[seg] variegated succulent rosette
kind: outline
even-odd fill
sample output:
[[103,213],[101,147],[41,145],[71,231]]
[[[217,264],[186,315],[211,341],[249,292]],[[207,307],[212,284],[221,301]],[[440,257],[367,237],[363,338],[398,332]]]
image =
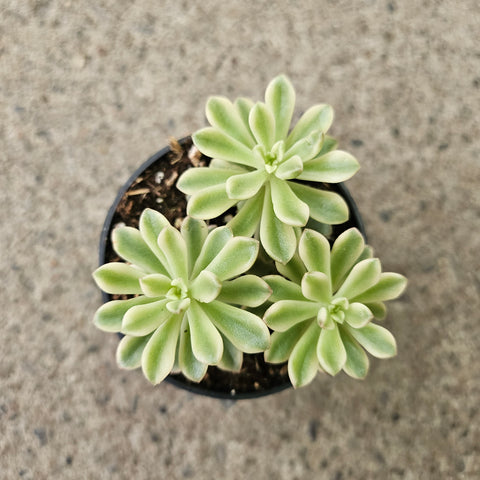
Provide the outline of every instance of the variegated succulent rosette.
[[134,295],[131,299],[113,300],[99,307],[93,320],[97,327],[107,332],[120,332],[125,335],[120,342],[117,351],[117,361],[120,366],[129,369],[141,367],[147,379],[156,385],[170,373],[180,371],[191,380],[197,382],[203,378],[209,364],[227,370],[238,371],[242,366],[243,352],[250,353],[262,352],[268,347],[270,337],[268,329],[261,318],[239,307],[240,305],[254,307],[264,303],[272,291],[267,283],[258,277],[251,275],[240,275],[247,271],[256,259],[259,246],[254,238],[234,237],[230,228],[225,226],[209,230],[205,222],[188,217],[184,221],[180,231],[171,226],[163,215],[148,208],[141,215],[138,229],[124,226],[115,228],[112,235],[114,251],[128,263],[112,262],[99,267],[93,274],[98,286],[107,293]]
[[299,241],[297,254],[285,265],[277,262],[277,270],[282,274],[263,277],[272,289],[273,293],[269,300],[273,303],[265,313],[264,320],[273,331],[270,348],[265,353],[266,362],[281,363],[287,361],[290,380],[296,388],[310,383],[320,369],[334,376],[341,370],[355,378],[364,378],[368,372],[369,360],[364,349],[374,357],[387,358],[396,355],[396,344],[393,335],[385,328],[373,322],[374,318],[381,321],[386,315],[385,301],[398,297],[406,287],[406,278],[396,273],[382,272],[379,258],[372,258],[372,249],[365,245],[363,237],[357,229],[351,228],[340,235],[335,241],[331,249],[328,240],[316,231],[305,229]]
[[251,236],[257,234],[265,250],[272,259],[284,263],[291,259],[296,249],[295,227],[304,227],[310,218],[328,225],[341,224],[349,218],[349,211],[345,200],[336,193],[312,186],[311,182],[337,183],[349,179],[359,168],[357,160],[349,153],[335,149],[337,142],[326,134],[333,120],[333,110],[329,105],[323,104],[314,105],[304,113],[290,132],[290,127],[295,104],[295,92],[288,78],[282,75],[272,80],[266,89],[265,102],[254,103],[247,98],[240,98],[233,102],[223,97],[216,96],[209,99],[206,106],[206,115],[211,125],[193,134],[193,140],[199,151],[212,159],[208,167],[191,168],[182,174],[177,183],[177,188],[189,196],[187,211],[193,218],[212,219],[222,214],[234,205],[239,209],[228,225],[235,235]]

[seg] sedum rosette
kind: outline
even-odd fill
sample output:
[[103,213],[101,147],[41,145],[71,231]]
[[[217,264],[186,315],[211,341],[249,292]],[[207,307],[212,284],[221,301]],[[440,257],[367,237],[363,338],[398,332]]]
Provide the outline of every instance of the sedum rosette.
[[373,318],[383,319],[386,313],[385,301],[398,297],[406,287],[406,278],[397,273],[382,273],[379,259],[373,258],[371,248],[365,245],[361,233],[353,227],[341,234],[331,248],[326,238],[316,231],[305,229],[299,241],[297,253],[287,265],[277,264],[277,269],[284,276],[274,275],[263,277],[273,290],[270,301],[275,302],[267,310],[264,316],[265,323],[273,330],[270,347],[265,353],[266,362],[279,363],[288,360],[288,372],[293,385],[298,388],[311,382],[319,369],[335,376],[340,370],[355,378],[365,378],[369,367],[369,360],[364,349],[376,358],[387,358],[396,355],[396,344],[393,336],[386,328],[372,322]]
[[235,234],[250,237],[256,233],[266,251],[274,260],[285,263],[294,255],[296,248],[295,227],[304,227],[310,217],[319,222],[332,225],[345,222],[349,215],[347,203],[338,194],[306,184],[313,182],[337,183],[349,179],[358,169],[358,163],[352,155],[340,150],[334,150],[337,142],[325,135],[333,121],[333,110],[329,105],[319,104],[311,107],[304,113],[291,131],[290,126],[295,104],[295,92],[289,80],[283,75],[272,80],[266,89],[265,102],[253,103],[250,99],[240,98],[233,103],[223,97],[211,97],[206,104],[206,114],[211,126],[196,132],[192,138],[199,151],[212,158],[208,167],[192,168],[183,173],[177,183],[177,187],[190,197],[187,208],[188,215],[205,220],[214,218],[236,205],[239,211],[228,224]]
[[127,300],[113,300],[99,307],[93,321],[99,329],[111,332],[120,332],[125,335],[120,342],[117,351],[117,360],[120,366],[130,369],[141,367],[148,380],[157,385],[172,371],[180,371],[191,380],[197,382],[202,379],[209,364],[237,372],[242,365],[242,352],[254,353],[263,351],[269,346],[269,330],[259,317],[239,307],[241,305],[255,307],[265,302],[271,292],[267,283],[254,275],[240,275],[247,271],[256,259],[259,246],[254,238],[234,237],[229,227],[220,227],[209,231],[205,222],[188,217],[184,220],[180,231],[172,227],[163,215],[148,208],[141,215],[138,229],[122,226],[115,229],[112,234],[113,247],[117,254],[129,263],[113,262],[99,267],[93,275],[97,285],[107,293],[137,295]]

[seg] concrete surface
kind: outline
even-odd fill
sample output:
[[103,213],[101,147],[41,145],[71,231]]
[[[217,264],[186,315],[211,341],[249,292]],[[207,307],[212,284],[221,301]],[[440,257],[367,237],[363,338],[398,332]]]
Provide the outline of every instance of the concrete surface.
[[[480,326],[480,187],[480,43],[480,8],[477,1],[394,0],[334,1],[129,1],[125,0],[33,1],[1,0],[0,5],[0,192],[2,305],[0,339],[0,478],[5,479],[464,479],[480,478],[479,374]],[[97,263],[97,243],[105,213],[118,189],[137,165],[165,144],[169,136],[180,137],[205,125],[203,106],[209,94],[260,98],[269,79],[284,71],[297,87],[298,112],[319,101],[331,102],[337,114],[332,133],[361,161],[362,169],[348,184],[363,214],[370,240],[386,268],[408,275],[411,286],[402,300],[392,303],[386,323],[398,339],[399,355],[390,361],[373,361],[369,377],[362,383],[341,375],[334,379],[320,376],[309,387],[257,400],[233,403],[198,397],[165,384],[153,389],[138,372],[121,372],[113,361],[117,337],[97,331],[90,322],[101,298],[89,275]]]

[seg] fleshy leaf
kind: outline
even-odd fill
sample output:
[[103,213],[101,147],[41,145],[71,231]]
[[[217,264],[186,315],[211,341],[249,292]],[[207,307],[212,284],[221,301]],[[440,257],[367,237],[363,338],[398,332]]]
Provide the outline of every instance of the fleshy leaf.
[[158,301],[146,304],[131,307],[126,313],[123,318],[121,332],[127,335],[138,336],[144,336],[150,333],[171,317],[172,314],[166,309],[166,305],[169,299],[163,299]]
[[248,199],[257,194],[260,189],[263,185],[267,177],[267,173],[263,170],[256,170],[243,174],[231,176],[226,183],[226,191],[229,198],[234,199]]
[[146,275],[145,273],[132,266],[119,262],[113,262],[102,265],[93,272],[93,277],[98,287],[107,293],[112,294],[138,294],[142,293],[142,288],[141,290],[139,279]]
[[188,257],[188,271],[191,272],[196,261],[201,251],[203,245],[208,234],[208,228],[205,222],[191,217],[186,217],[181,226],[181,234],[185,241]]
[[178,349],[178,362],[180,370],[185,376],[187,378],[195,382],[199,382],[204,376],[207,370],[208,365],[199,361],[194,355],[192,350],[190,329],[188,324],[187,315],[185,315],[182,324]]
[[383,320],[386,316],[387,312],[385,304],[382,302],[368,302],[364,304],[371,311],[375,318],[379,320]]
[[283,180],[288,180],[296,178],[300,175],[303,170],[303,163],[301,159],[298,155],[295,155],[290,158],[279,165],[275,172],[275,176]]
[[204,303],[208,303],[214,300],[218,295],[222,289],[222,285],[219,280],[217,276],[213,273],[209,271],[204,270],[197,276],[190,286],[190,292],[193,298],[199,301]]
[[243,273],[251,267],[257,257],[259,247],[258,243],[255,239],[243,237],[233,237],[223,248],[205,269],[215,274],[220,281],[227,280]]
[[320,222],[332,225],[344,223],[349,217],[349,211],[348,206],[344,199],[337,193],[308,186],[293,182],[288,183],[296,195],[309,206],[310,216]]
[[375,258],[363,260],[355,265],[346,278],[336,294],[337,297],[345,297],[349,299],[354,298],[377,283],[381,274],[381,265],[379,259]]
[[328,277],[330,277],[330,245],[327,239],[322,234],[310,229],[305,229],[300,239],[298,249],[300,257],[304,263],[308,271],[322,272]]
[[325,135],[323,144],[318,156],[324,155],[325,154],[336,149],[338,145],[338,144],[337,140],[330,136],[326,135]]
[[251,133],[249,125],[249,116],[250,112],[254,105],[254,103],[251,99],[247,98],[240,97],[235,100],[234,103],[235,108],[239,114],[244,124],[250,133]]
[[196,358],[201,362],[212,365],[216,364],[221,359],[223,352],[223,341],[217,329],[212,323],[200,304],[193,300],[187,313],[190,330],[192,350]]
[[282,222],[288,225],[302,227],[307,223],[309,216],[309,209],[308,205],[298,198],[292,191],[287,182],[281,180],[274,177],[272,177],[270,182],[271,188],[271,193],[273,208],[276,215]]
[[162,297],[167,293],[170,288],[171,282],[170,278],[162,274],[152,274],[144,277],[140,279],[140,283],[143,293],[148,297]]
[[169,226],[164,228],[158,237],[157,242],[159,247],[166,257],[168,261],[168,269],[171,274],[172,278],[181,278],[185,281],[188,277],[188,256],[186,244],[182,236],[178,230],[171,226]]
[[343,368],[346,374],[357,379],[362,379],[366,377],[369,367],[369,359],[362,347],[340,326],[341,338],[347,354],[347,360]]
[[304,274],[306,273],[305,267],[298,254],[295,254],[289,262],[285,264],[282,264],[276,261],[276,267],[278,272],[282,275],[286,277],[290,280],[298,284],[300,284]]
[[353,328],[362,328],[369,323],[369,322],[373,317],[373,315],[369,308],[361,303],[350,303],[348,308],[345,312],[345,321]]
[[205,220],[214,218],[220,215],[237,203],[238,200],[229,198],[227,193],[225,184],[221,184],[206,188],[194,194],[187,203],[187,214],[195,218],[205,219]]
[[145,242],[141,234],[137,229],[132,227],[122,226],[114,229],[112,233],[112,244],[115,251],[122,258],[138,267],[147,273],[152,273],[160,271],[164,271],[163,265]]
[[358,161],[349,153],[339,150],[335,150],[309,161],[304,164],[303,172],[299,175],[298,179],[309,181],[332,183],[337,183],[342,182],[350,178],[358,171],[359,167]]
[[285,331],[294,325],[305,320],[316,317],[319,308],[317,304],[309,301],[284,300],[280,300],[269,307],[264,316],[264,320],[270,328],[276,331]]
[[258,143],[264,146],[268,151],[272,148],[275,138],[275,119],[270,111],[264,103],[258,102],[253,107],[250,112],[249,121],[250,128]]
[[230,136],[244,144],[252,149],[255,143],[250,131],[246,126],[239,112],[231,102],[226,97],[214,96],[207,101],[206,110],[206,115],[210,124]]
[[261,163],[257,160],[252,151],[249,147],[212,127],[207,127],[195,133],[192,137],[194,143],[203,154],[213,158],[219,158],[231,162],[255,168],[262,167]]
[[253,314],[244,310],[216,301],[203,305],[203,310],[207,312],[214,325],[219,329],[222,334],[230,340],[235,347],[246,353],[255,353],[263,351],[268,348],[270,340],[270,336],[268,328],[260,318]]
[[265,188],[265,192],[262,215],[260,225],[260,239],[265,250],[271,258],[282,263],[288,262],[292,257],[295,252],[296,246],[296,237],[293,227],[284,223],[277,218],[273,209],[272,201],[270,192],[270,188]]
[[156,273],[168,274],[166,268],[169,265],[165,256],[158,246],[157,242],[158,236],[164,227],[171,225],[166,218],[159,212],[149,208],[147,208],[142,213],[139,220],[139,230],[146,243],[158,258],[161,262],[164,270],[158,269]]
[[303,295],[310,300],[327,304],[331,301],[331,297],[332,293],[331,288],[330,278],[322,272],[315,271],[313,272],[308,272],[302,277],[301,287]]
[[241,369],[243,361],[243,353],[230,342],[225,336],[221,334],[224,346],[223,353],[221,360],[218,362],[217,367],[224,370],[235,372],[239,372]]
[[344,366],[347,360],[347,354],[340,335],[337,325],[334,324],[333,328],[328,330],[322,328],[317,348],[317,354],[321,367],[328,373],[334,377]]
[[275,141],[282,140],[287,136],[294,108],[295,104],[295,92],[291,83],[285,75],[280,75],[272,80],[267,87],[265,95],[265,103],[273,114],[275,121]]
[[225,225],[214,229],[209,233],[204,243],[201,251],[194,266],[192,275],[196,276],[209,265],[212,261],[224,247],[233,236],[231,229]]
[[203,190],[203,189],[223,184],[233,175],[237,175],[240,171],[235,169],[209,167],[201,167],[191,168],[185,171],[179,178],[175,186],[182,192],[188,195],[193,195]]
[[324,104],[319,104],[311,107],[303,114],[287,138],[287,148],[289,148],[297,142],[311,134],[312,132],[319,131],[326,133],[330,126],[333,120],[333,110],[331,106]]
[[405,289],[407,284],[407,279],[403,276],[399,274],[391,272],[385,272],[380,275],[380,279],[376,284],[353,299],[351,299],[362,303],[381,302],[394,299],[401,295]]
[[299,285],[293,282],[286,279],[279,275],[269,275],[269,276],[262,277],[272,290],[272,294],[269,299],[272,302],[276,302],[280,300],[297,300],[301,301],[305,300]]
[[331,274],[333,290],[336,291],[342,282],[347,272],[349,272],[363,251],[365,245],[363,237],[357,228],[351,228],[341,233],[332,246],[331,255]]
[[302,138],[290,147],[285,153],[285,158],[287,159],[294,156],[299,156],[302,160],[304,164],[316,156],[320,150],[323,142],[324,134],[320,131],[314,131],[306,137]]
[[396,347],[396,342],[392,334],[385,328],[375,324],[371,323],[360,329],[348,328],[348,332],[373,356],[379,358],[388,358],[396,355],[397,352]]
[[121,368],[128,369],[135,369],[141,366],[141,360],[143,351],[151,336],[151,334],[143,337],[125,336],[120,341],[116,351],[116,359],[117,363]]
[[144,349],[142,356],[142,369],[147,379],[153,384],[158,384],[169,374],[173,367],[175,362],[177,342],[182,319],[182,317],[174,314],[169,320],[165,322],[157,329],[148,342]]
[[221,292],[218,298],[219,301],[252,307],[256,307],[262,305],[269,297],[271,293],[271,290],[269,286],[265,281],[258,277],[253,275],[244,275],[233,280],[223,282]]
[[257,194],[245,202],[243,206],[239,209],[233,219],[228,222],[227,226],[230,227],[234,235],[241,236],[251,237],[255,232],[257,230],[262,212],[264,193],[262,188]]
[[306,321],[297,324],[283,332],[273,332],[271,336],[271,343],[269,349],[265,351],[265,361],[272,363],[281,363],[287,361],[293,349],[300,338],[306,330],[310,323],[311,322]]
[[155,300],[144,296],[140,296],[125,300],[112,300],[102,305],[95,313],[93,321],[96,327],[107,332],[118,332],[121,330],[123,317],[130,308],[137,305],[150,303]]
[[315,377],[319,369],[319,365],[316,350],[319,333],[319,329],[315,322],[311,322],[310,326],[297,342],[290,355],[288,365],[288,371],[290,380],[295,388],[304,386],[311,382]]

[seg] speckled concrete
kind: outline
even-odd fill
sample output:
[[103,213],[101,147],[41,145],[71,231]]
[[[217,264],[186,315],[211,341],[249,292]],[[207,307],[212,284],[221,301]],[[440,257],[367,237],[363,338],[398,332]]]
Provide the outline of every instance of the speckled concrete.
[[[480,8],[477,0],[453,1],[415,0],[315,1],[129,1],[125,0],[0,1],[0,195],[2,299],[0,350],[0,477],[7,479],[357,479],[480,479],[480,377],[478,354],[480,347],[480,145],[480,43]],[[153,389],[138,372],[120,372],[113,361],[117,338],[94,329],[90,319],[102,300],[89,275],[96,266],[98,239],[105,213],[121,184],[144,159],[165,145],[169,136],[181,137],[205,125],[203,107],[208,94],[261,96],[268,80],[280,72],[288,73],[297,89],[298,112],[319,101],[331,102],[337,114],[332,133],[361,161],[362,169],[348,184],[364,216],[370,241],[386,268],[409,276],[410,288],[402,299],[392,303],[386,323],[398,340],[399,356],[389,361],[373,361],[369,377],[362,383],[341,375],[334,379],[320,376],[308,387],[257,400],[233,402],[202,398],[165,384]]]

